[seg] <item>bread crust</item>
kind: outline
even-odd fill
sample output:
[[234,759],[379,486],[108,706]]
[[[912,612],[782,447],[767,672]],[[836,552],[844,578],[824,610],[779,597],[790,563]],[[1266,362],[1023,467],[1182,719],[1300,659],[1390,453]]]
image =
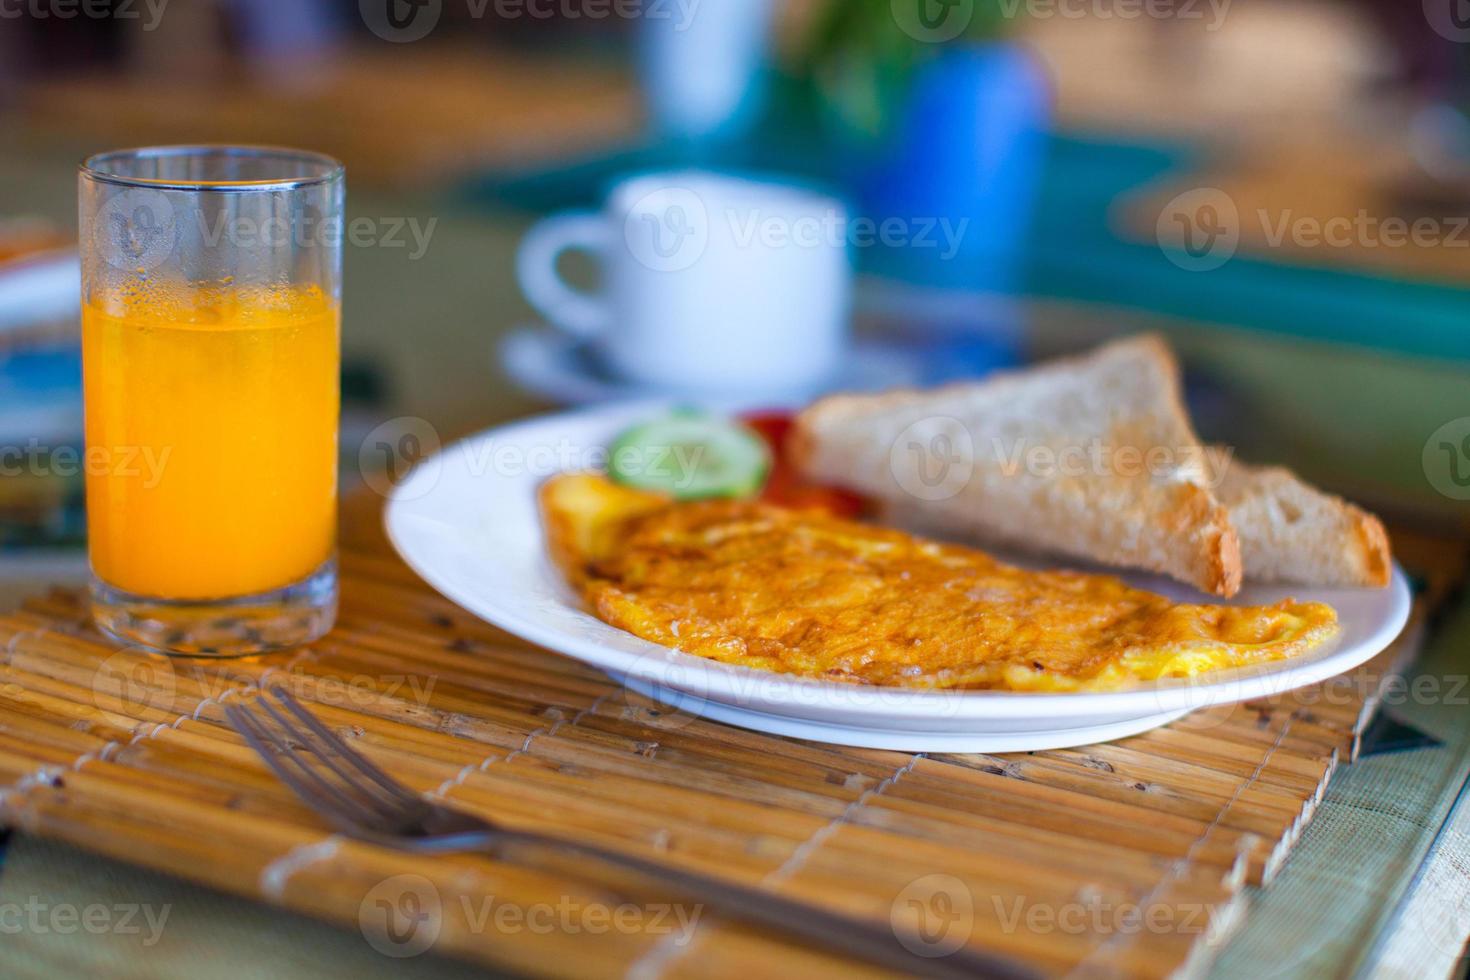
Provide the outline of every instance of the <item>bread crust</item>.
[[[1101,386],[1116,383],[1119,372],[1136,374],[1140,400],[1150,407],[1122,420],[1125,428],[1099,429],[1107,420],[1083,417],[1078,424],[1077,442],[1105,435],[1112,444],[1136,448],[1165,438],[1178,444],[1168,448],[1203,450],[1184,409],[1178,363],[1161,337],[1146,333],[1107,344],[1090,353],[1054,360],[1033,368],[997,373],[977,382],[951,383],[928,391],[904,387],[873,395],[838,394],[821,399],[798,415],[787,447],[794,463],[807,476],[893,501],[899,494],[877,474],[855,472],[857,456],[864,455],[870,471],[879,429],[926,406],[1004,403],[1055,387],[1066,397],[1105,399]],[[1008,521],[1036,533],[1039,522],[1052,521],[1075,528],[1077,542],[1046,540],[1040,547],[1102,562],[1166,572],[1206,592],[1229,597],[1239,590],[1243,572],[1240,542],[1228,512],[1206,484],[1205,474],[1182,467],[1168,478],[1124,478],[1116,472],[1073,480],[1074,485],[1022,476],[1012,488],[975,489],[963,503],[971,509],[957,511],[955,503],[934,504],[931,509],[972,530],[1004,534],[999,525]],[[1054,506],[1050,513],[1023,499],[1030,490]],[[1099,517],[1078,507],[1079,498],[1108,510]],[[1102,520],[1111,533],[1089,537],[1088,526]],[[993,504],[1012,508],[1006,515],[984,513]],[[994,481],[999,477],[993,466],[981,475]],[[1061,430],[1054,420],[1050,434],[1057,437]],[[1023,536],[1007,543],[1030,544]]]
[[1256,580],[1331,586],[1386,587],[1392,578],[1392,558],[1389,537],[1379,518],[1339,497],[1313,487],[1290,470],[1280,466],[1257,467],[1233,460],[1220,483],[1220,495],[1245,541],[1246,575]]
[[1381,588],[1389,585],[1392,574],[1391,547],[1386,529],[1379,518],[1350,504],[1345,504],[1354,516],[1354,523],[1363,559],[1364,576],[1362,584]]

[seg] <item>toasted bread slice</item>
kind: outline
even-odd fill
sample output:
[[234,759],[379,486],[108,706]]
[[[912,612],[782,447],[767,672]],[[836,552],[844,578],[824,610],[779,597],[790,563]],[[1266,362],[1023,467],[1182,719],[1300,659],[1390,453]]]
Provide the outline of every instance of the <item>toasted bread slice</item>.
[[1292,583],[1325,586],[1387,586],[1391,572],[1391,554],[1387,535],[1379,519],[1342,499],[1313,488],[1282,467],[1255,467],[1232,460],[1225,468],[1216,490],[1239,534],[1245,574],[1250,581]]
[[1177,363],[1158,337],[1146,335],[1108,344],[1087,355],[929,391],[905,390],[870,396],[834,396],[818,401],[799,415],[790,447],[797,466],[810,478],[847,487],[905,510],[924,509],[927,522],[995,541],[1120,566],[1160,571],[1214,595],[1231,596],[1239,589],[1242,571],[1239,541],[1226,509],[1209,488],[1205,451],[1191,427],[1181,399]]

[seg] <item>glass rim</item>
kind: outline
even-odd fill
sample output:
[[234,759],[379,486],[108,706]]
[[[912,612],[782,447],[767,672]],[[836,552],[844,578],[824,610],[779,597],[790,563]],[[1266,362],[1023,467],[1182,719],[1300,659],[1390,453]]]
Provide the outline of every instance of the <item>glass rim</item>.
[[[221,144],[179,144],[117,149],[94,154],[83,159],[78,167],[80,175],[90,180],[122,186],[168,190],[231,193],[288,190],[321,185],[340,180],[345,175],[345,166],[335,158],[322,153],[271,145]],[[109,171],[106,164],[124,160],[183,158],[188,157],[276,158],[320,167],[322,172],[306,176],[236,180],[208,180],[127,176]]]

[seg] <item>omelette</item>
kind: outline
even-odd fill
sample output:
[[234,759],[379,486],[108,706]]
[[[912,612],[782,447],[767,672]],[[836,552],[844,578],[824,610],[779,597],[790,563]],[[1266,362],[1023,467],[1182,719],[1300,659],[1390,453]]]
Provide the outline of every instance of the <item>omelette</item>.
[[622,486],[592,474],[568,474],[542,485],[540,502],[551,555],[589,607],[602,621],[650,641],[720,662],[816,679],[905,688],[1070,691],[1119,689],[1139,681],[1182,676],[1282,659],[1316,646],[1337,632],[1336,613],[1327,604],[1289,600],[1257,607],[1181,603],[1128,585],[1114,576],[1064,571],[1032,571],[1009,566],[976,549],[921,538],[896,530],[750,500],[672,501],[656,493]]

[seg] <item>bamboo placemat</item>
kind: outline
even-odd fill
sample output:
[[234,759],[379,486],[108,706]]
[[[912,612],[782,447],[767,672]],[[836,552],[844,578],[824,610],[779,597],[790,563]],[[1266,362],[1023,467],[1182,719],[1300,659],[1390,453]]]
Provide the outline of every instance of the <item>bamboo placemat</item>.
[[424,857],[389,851],[336,836],[288,793],[223,721],[221,703],[253,696],[264,681],[287,686],[383,767],[413,786],[509,824],[583,837],[916,931],[931,954],[966,943],[1015,956],[1046,974],[1161,976],[1198,973],[1245,913],[1242,885],[1271,880],[1311,815],[1335,766],[1349,759],[1397,659],[1413,648],[1414,630],[1365,668],[1324,685],[1259,703],[1200,711],[1167,728],[1102,746],[1002,756],[909,754],[835,747],[759,735],[662,708],[576,662],[530,646],[468,615],[424,586],[359,522],[343,553],[343,606],[337,629],[317,644],[285,655],[219,664],[167,660],[112,647],[88,628],[80,596],[59,591],[0,621],[0,819],[26,830],[353,927],[389,956],[441,952],[528,974],[594,976],[737,976],[821,968],[863,973],[863,967],[720,919],[714,910],[613,870],[534,855]]

